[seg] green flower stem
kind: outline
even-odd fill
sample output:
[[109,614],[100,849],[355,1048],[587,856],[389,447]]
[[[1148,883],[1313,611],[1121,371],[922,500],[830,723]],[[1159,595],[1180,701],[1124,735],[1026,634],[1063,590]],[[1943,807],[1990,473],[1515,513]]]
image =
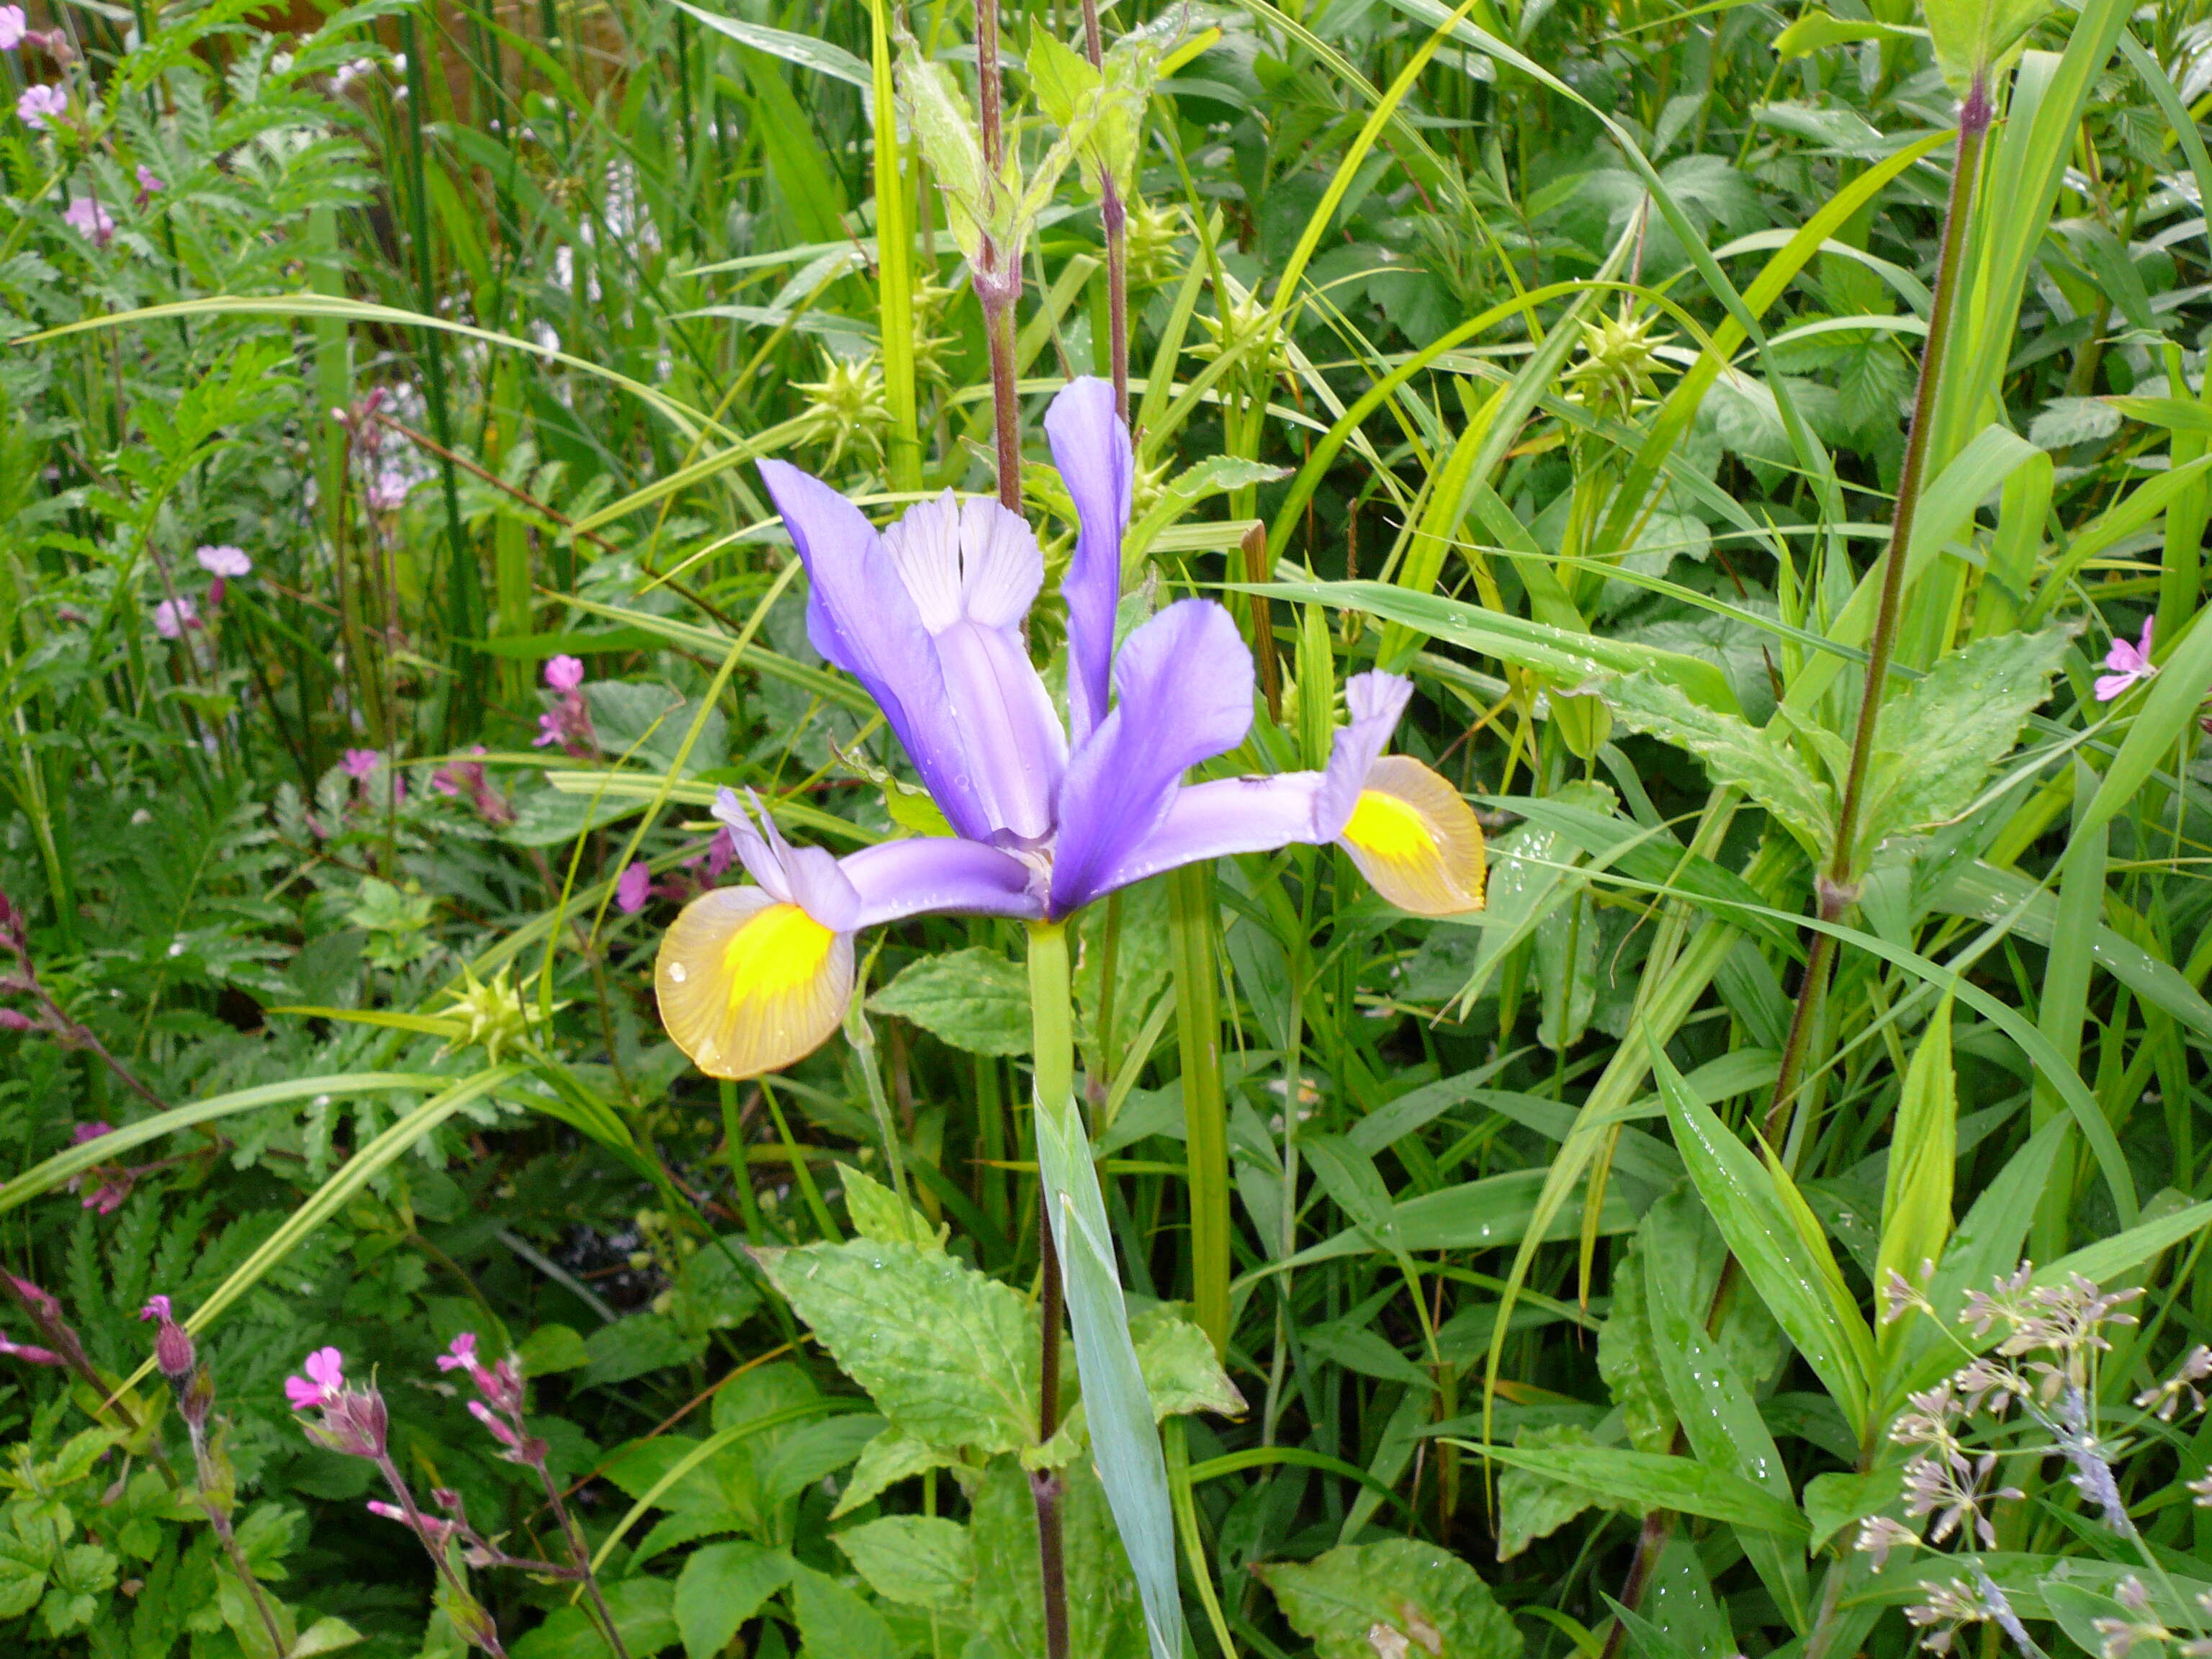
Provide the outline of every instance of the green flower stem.
[[1231,1331],[1231,1228],[1225,1106],[1222,1090],[1217,970],[1219,940],[1212,867],[1194,864],[1168,876],[1187,1150],[1194,1321],[1212,1341],[1217,1355],[1225,1355]]
[[[1152,1659],[1180,1659],[1185,1640],[1175,1557],[1175,1529],[1166,1466],[1152,1403],[1131,1336],[1096,1163],[1074,1094],[1073,1012],[1066,924],[1061,921],[1030,923],[1029,958],[1036,1091],[1033,1116],[1040,1187],[1040,1242],[1046,1288],[1041,1429],[1048,1440],[1056,1431],[1058,1309],[1052,1291],[1064,1292],[1084,1389],[1085,1421],[1097,1471],[1139,1586]],[[1066,1659],[1065,1613],[1055,1620],[1054,1598],[1065,1594],[1060,1575],[1057,1479],[1045,1473],[1031,1477],[1037,1500],[1045,1580],[1048,1659]]]
[[[1042,1186],[1039,1199],[1040,1296],[1039,1444],[1051,1442],[1060,1427],[1060,1342],[1063,1313],[1063,1289],[1051,1218],[1054,1185],[1045,1173],[1045,1102],[1065,1102],[1073,1111],[1073,1066],[1072,994],[1065,922],[1030,925],[1029,960],[1038,1163]],[[1056,1470],[1040,1468],[1030,1475],[1038,1530],[1047,1659],[1067,1659],[1068,1638],[1061,1499],[1065,1487]]]
[[[1985,77],[1978,76],[1959,110],[1959,139],[1941,244],[1937,276],[1885,561],[1879,605],[1869,647],[1868,667],[1828,867],[1815,881],[1821,919],[1838,921],[1857,898],[1856,836],[1862,799],[1897,631],[1907,555],[1925,472],[1929,435],[1952,331],[1960,271],[1984,142],[1993,114]],[[1805,1066],[1834,956],[1832,937],[1823,932],[1812,943],[1763,1127],[1769,1146],[1783,1146],[1796,1108],[1798,1081]]]
[[[1102,169],[1100,204],[1106,257],[1109,337],[1109,370],[1117,413],[1126,423],[1129,416],[1127,390],[1128,362],[1126,210],[1117,184],[1109,170]],[[1103,70],[1103,47],[1097,0],[1081,0],[1085,54],[1091,68]]]

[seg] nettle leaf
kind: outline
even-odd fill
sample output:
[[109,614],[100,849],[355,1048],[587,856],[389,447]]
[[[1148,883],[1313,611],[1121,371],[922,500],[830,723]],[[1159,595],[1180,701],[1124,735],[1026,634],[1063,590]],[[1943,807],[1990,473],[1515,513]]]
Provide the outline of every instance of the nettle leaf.
[[676,1584],[672,1607],[688,1659],[709,1659],[726,1648],[740,1626],[757,1613],[768,1597],[788,1582],[795,1565],[785,1552],[740,1540],[705,1546],[688,1558]]
[[1203,1411],[1230,1416],[1242,1415],[1248,1403],[1221,1367],[1210,1339],[1194,1323],[1157,1309],[1131,1321],[1131,1334],[1156,1419]]
[[1015,1451],[1033,1441],[1037,1419],[1036,1391],[1038,1346],[1036,1322],[1021,1295],[943,1254],[915,1245],[870,1239],[756,1253],[772,1281],[836,1359],[899,1431],[936,1447],[968,1447],[988,1454]]
[[1938,64],[1952,92],[1964,95],[1978,79],[1984,79],[2006,52],[2050,9],[2048,0],[1926,0],[1925,16]]
[[841,1161],[836,1166],[842,1186],[848,1217],[855,1231],[863,1237],[889,1243],[910,1243],[942,1255],[950,1233],[949,1224],[940,1224],[933,1230],[925,1217],[896,1193],[872,1177]]
[[889,1427],[878,1433],[863,1449],[830,1518],[835,1521],[872,1499],[896,1482],[953,1462],[957,1460],[941,1449]]
[[799,1565],[793,1575],[793,1608],[805,1652],[836,1656],[838,1659],[899,1659],[904,1650],[879,1612],[856,1592],[824,1573]]
[[1305,1564],[1281,1563],[1255,1567],[1295,1630],[1315,1644],[1316,1659],[1377,1659],[1377,1655],[1423,1653],[1441,1659],[1510,1659],[1525,1650],[1522,1634],[1473,1568],[1449,1551],[1412,1540],[1394,1540],[1376,1544],[1340,1547]]
[[951,1612],[965,1605],[976,1569],[968,1528],[944,1518],[914,1516],[886,1516],[834,1534],[835,1540],[870,1588],[886,1601]]
[[1603,693],[1620,722],[1686,750],[1703,762],[1715,781],[1738,786],[1765,808],[1816,856],[1826,849],[1832,837],[1833,796],[1778,733],[1691,700],[1674,686],[1641,671],[1611,681]]
[[1884,705],[1878,722],[1863,834],[1869,849],[1891,835],[1954,817],[1970,805],[1997,763],[2012,751],[2029,714],[2045,697],[2070,642],[2069,631],[2056,627],[2032,634],[2011,634],[1979,641],[1948,655]]
[[993,183],[984,161],[981,131],[964,95],[948,67],[923,57],[916,45],[903,44],[897,68],[897,92],[910,128],[939,184],[947,211],[947,223],[963,256],[972,263],[981,257],[985,223],[991,216]]
[[949,1044],[969,1053],[1000,1056],[1019,1055],[1030,1050],[1031,1026],[1027,979],[1023,969],[994,949],[974,947],[916,960],[867,1001],[871,1012],[907,1018]]
[[2079,443],[2106,439],[2118,431],[2122,421],[2122,410],[2103,398],[2080,397],[2059,397],[2049,400],[2030,422],[2027,435],[2030,444],[2046,451],[2061,450]]

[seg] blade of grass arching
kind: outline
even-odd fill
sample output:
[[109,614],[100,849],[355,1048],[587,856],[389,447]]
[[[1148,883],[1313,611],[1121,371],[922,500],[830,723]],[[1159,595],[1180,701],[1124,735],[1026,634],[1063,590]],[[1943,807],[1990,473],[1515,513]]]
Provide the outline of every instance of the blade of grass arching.
[[[2078,1065],[2082,1027],[2087,1015],[2093,952],[2073,947],[2072,941],[2093,939],[2103,915],[2106,884],[2107,823],[2083,827],[2097,780],[2094,771],[2077,757],[2075,763],[2076,823],[2061,863],[2056,936],[2070,943],[2048,951],[2037,1015],[2038,1028],[2070,1070]],[[2075,1191],[2069,1167],[2063,1165],[2061,1174],[2046,1187],[2032,1234],[2031,1255],[2044,1261],[2056,1258],[2066,1247],[2075,1206]],[[2033,1121],[2037,1127],[2059,1115],[2063,1109],[2051,1079],[2039,1070],[2033,1091]]]
[[[372,1139],[218,1285],[182,1323],[189,1333],[200,1334],[381,1171],[412,1148],[420,1139],[465,1106],[523,1075],[526,1068],[511,1061],[452,1082],[447,1089]],[[155,1368],[150,1354],[116,1392],[123,1393],[139,1385]]]
[[899,148],[887,0],[870,0],[874,112],[874,197],[878,256],[877,279],[882,360],[886,401],[892,419],[888,444],[888,477],[894,490],[919,490],[921,482],[921,459],[913,354],[912,273],[905,191]]
[[373,302],[305,293],[267,297],[218,295],[88,317],[8,343],[22,348],[94,330],[181,317],[212,315],[259,315],[276,317],[329,318],[452,334],[520,352],[607,382],[643,402],[688,438],[703,430],[733,443],[744,441],[744,436],[640,380],[615,372],[590,359],[459,321]]
[[[588,535],[618,520],[747,462],[775,453],[787,443],[801,438],[809,428],[807,416],[795,416],[699,459],[665,471],[638,489],[574,521],[569,534],[576,536]],[[735,486],[750,510],[758,508],[747,487],[741,483]]]
[[405,1073],[366,1073],[296,1079],[228,1093],[151,1115],[59,1152],[0,1185],[0,1214],[56,1188],[96,1164],[109,1162],[155,1139],[223,1117],[319,1095],[337,1097],[401,1090],[435,1090],[451,1080],[436,1074]]

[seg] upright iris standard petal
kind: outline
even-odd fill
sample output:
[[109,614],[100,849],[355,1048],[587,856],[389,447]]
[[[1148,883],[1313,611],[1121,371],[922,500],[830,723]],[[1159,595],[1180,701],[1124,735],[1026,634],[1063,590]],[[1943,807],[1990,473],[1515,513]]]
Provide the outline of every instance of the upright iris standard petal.
[[750,1077],[789,1065],[819,1046],[839,1025],[853,987],[854,957],[851,935],[826,927],[796,903],[778,899],[761,887],[717,888],[688,904],[663,938],[656,959],[655,986],[661,1020],[672,1040],[708,1075],[729,1079]]
[[1123,542],[1131,511],[1134,459],[1127,428],[1115,412],[1112,386],[1104,380],[1087,376],[1072,381],[1054,400],[1044,422],[1054,462],[1075,503],[1079,525],[1076,548],[1060,590],[1067,607],[1069,730],[1073,741],[1079,745],[1106,718]]
[[1171,605],[1131,634],[1113,663],[1118,703],[1071,758],[1060,793],[1051,896],[1052,914],[1066,915],[1109,890],[1114,866],[1158,829],[1172,804],[1185,769],[1237,746],[1249,732],[1253,716],[1254,670],[1249,653],[1228,611],[1210,600],[1188,599]]
[[986,839],[994,827],[982,810],[967,774],[965,756],[933,642],[882,540],[857,509],[823,483],[781,461],[761,461],[761,475],[784,519],[807,570],[811,590],[807,613],[810,640],[826,659],[860,681],[875,700],[948,820],[960,834]]
[[1051,833],[1053,799],[1067,757],[1065,733],[1022,637],[1021,624],[1042,580],[1042,559],[1030,526],[994,501],[976,497],[962,505],[947,491],[939,501],[919,503],[884,535],[884,544],[934,646],[946,697],[965,758],[963,770],[985,822],[1024,843],[1039,842]]

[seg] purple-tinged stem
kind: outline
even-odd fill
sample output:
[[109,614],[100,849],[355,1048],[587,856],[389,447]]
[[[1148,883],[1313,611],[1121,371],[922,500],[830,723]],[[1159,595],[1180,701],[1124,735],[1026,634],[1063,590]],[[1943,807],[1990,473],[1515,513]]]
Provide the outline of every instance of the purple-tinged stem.
[[[1109,372],[1115,394],[1116,412],[1125,423],[1128,421],[1128,363],[1126,210],[1112,173],[1101,169],[1101,211],[1106,255],[1109,338]],[[1097,0],[1082,0],[1085,54],[1092,68],[1103,70],[1103,46]]]

